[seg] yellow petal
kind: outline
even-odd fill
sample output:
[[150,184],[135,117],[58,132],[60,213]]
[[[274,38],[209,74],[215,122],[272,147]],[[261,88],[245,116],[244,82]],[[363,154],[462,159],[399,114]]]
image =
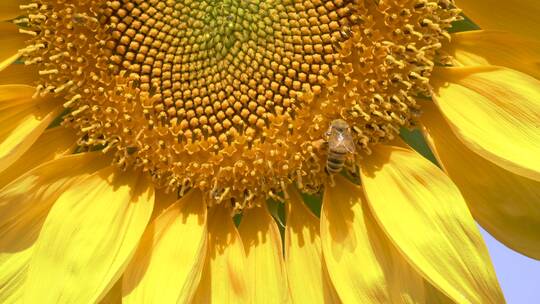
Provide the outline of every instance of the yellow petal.
[[75,149],[77,139],[74,130],[62,127],[57,127],[45,131],[29,149],[16,161],[10,166],[2,172],[0,174],[0,189],[16,178],[41,164],[51,160],[56,159],[64,155],[69,154]]
[[[24,14],[24,12],[18,7],[21,5],[29,3],[27,2],[29,1],[17,0],[2,0],[0,3],[0,20],[9,20],[17,17]],[[4,34],[0,30],[0,35]]]
[[0,85],[0,110],[4,111],[14,107],[35,102],[32,97],[36,90],[33,86],[18,84],[14,84],[12,85]]
[[540,78],[540,41],[526,39],[507,32],[478,30],[479,31],[469,31],[452,34],[452,41],[446,46],[446,51],[453,56],[455,65],[460,66],[496,65],[514,69],[538,78]]
[[286,303],[290,301],[284,264],[280,232],[275,222],[266,207],[255,207],[246,211],[243,215],[239,230],[246,253],[247,258],[246,262],[246,280],[251,297],[250,298],[253,303]]
[[345,303],[424,303],[424,289],[422,277],[413,270],[393,246],[377,225],[367,207],[362,189],[341,176],[335,176],[335,186],[326,186],[324,193],[321,215],[321,237],[324,256],[332,282],[341,299]]
[[20,303],[24,284],[27,274],[27,268],[35,243],[45,219],[52,205],[59,196],[74,183],[80,181],[100,168],[108,164],[110,160],[97,153],[82,153],[61,158],[44,164],[30,171],[0,190],[0,247],[0,303]]
[[122,278],[120,278],[108,292],[100,301],[99,304],[122,304]]
[[61,109],[61,107],[56,100],[49,99],[31,98],[34,92],[34,88],[24,85],[0,85],[0,173],[4,170],[24,154],[59,113]]
[[[2,46],[0,49],[0,71],[7,67],[18,59],[21,55],[19,50],[25,47],[25,42],[29,37],[19,33],[18,27],[14,24],[0,21],[0,45]],[[4,0],[1,2],[8,1]]]
[[166,209],[178,201],[178,193],[174,191],[170,191],[166,192],[165,189],[161,188],[162,189],[156,189],[155,196],[154,209],[152,217],[152,221],[153,220],[158,216],[162,214]]
[[456,5],[463,10],[464,14],[469,17],[483,29],[490,29],[503,30],[530,37],[534,39],[538,39],[538,32],[540,29],[540,23],[537,21],[540,14],[540,7],[537,0],[507,0],[503,1],[483,0],[456,0]]
[[426,103],[421,106],[424,112],[421,118],[424,133],[429,145],[436,155],[440,163],[450,177],[460,189],[474,217],[482,226],[499,240],[509,247],[533,258],[540,259],[540,182],[528,179],[505,170],[482,158],[465,147],[455,136],[433,103]]
[[479,67],[477,68],[439,68],[434,78],[434,100],[452,128],[457,137],[470,149],[485,158],[514,173],[540,181],[540,81],[530,76],[513,70],[497,67]]
[[0,292],[0,299],[2,304],[12,304],[21,303],[21,301],[24,289],[23,288],[25,281],[27,270],[27,265],[32,251],[26,250],[14,254],[10,254],[9,257],[0,257],[0,270],[3,270],[0,274]]
[[339,303],[339,299],[328,275],[328,271],[326,265],[322,256],[321,243],[319,232],[319,221],[307,208],[296,190],[292,189],[288,191],[289,197],[287,203],[287,216],[285,232],[285,259],[290,292],[293,303]]
[[428,282],[424,280],[425,293],[426,299],[426,303],[429,304],[455,304],[455,302],[450,299],[445,295]]
[[245,276],[246,270],[245,266],[246,262],[246,258],[245,253],[240,236],[232,220],[229,210],[224,205],[218,205],[213,207],[209,210],[208,221],[208,246],[204,268],[199,287],[193,299],[193,303],[202,303],[206,304],[215,303],[221,303],[225,304],[230,303],[250,303],[249,298],[249,293]]
[[498,283],[486,247],[459,191],[448,177],[437,167],[414,151],[385,145],[380,145],[374,148],[373,155],[364,159],[362,165],[361,175],[365,193],[374,216],[382,229],[396,247],[410,263],[417,270],[431,283],[457,303],[505,303]]
[[151,215],[154,196],[152,184],[144,177],[133,173],[117,173],[117,167],[110,167],[101,170],[80,182],[70,186],[68,190],[64,191],[53,205],[43,225],[30,262],[24,297],[25,303],[94,303],[103,298],[122,273],[135,250]]
[[123,282],[123,303],[190,303],[200,281],[206,252],[206,205],[203,201],[202,194],[197,190],[192,190],[181,199],[169,207],[149,225],[136,253],[125,272]]
[[0,85],[19,84],[32,85],[36,85],[39,79],[38,70],[38,66],[36,65],[15,64],[11,64],[0,72]]

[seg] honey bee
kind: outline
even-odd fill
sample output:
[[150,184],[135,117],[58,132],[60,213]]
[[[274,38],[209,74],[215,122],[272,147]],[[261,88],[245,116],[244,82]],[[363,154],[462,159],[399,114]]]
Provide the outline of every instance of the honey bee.
[[349,153],[354,153],[355,149],[350,127],[343,119],[334,119],[325,134],[328,148],[328,153],[326,167],[326,171],[330,174],[335,174],[340,172],[344,165],[346,158]]

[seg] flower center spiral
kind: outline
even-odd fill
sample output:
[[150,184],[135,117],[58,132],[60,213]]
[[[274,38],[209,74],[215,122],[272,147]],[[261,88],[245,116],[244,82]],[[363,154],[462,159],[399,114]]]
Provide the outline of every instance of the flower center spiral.
[[295,5],[290,1],[188,1],[111,1],[104,12],[108,19],[107,24],[111,29],[111,38],[106,45],[110,62],[109,68],[113,73],[127,75],[130,85],[137,87],[138,93],[154,97],[151,102],[153,120],[161,122],[175,134],[188,140],[205,140],[210,138],[214,151],[220,150],[225,142],[233,140],[247,129],[251,129],[248,133],[256,133],[269,126],[272,118],[293,113],[303,102],[296,97],[303,92],[321,91],[321,83],[325,81],[324,74],[328,74],[339,59],[338,52],[335,46],[346,39],[353,23],[351,19],[352,4],[341,1],[312,4],[308,7],[301,3]]
[[37,94],[56,94],[66,99],[64,106],[70,110],[64,119],[64,124],[79,129],[82,146],[97,147],[115,154],[115,162],[123,168],[134,167],[150,173],[157,185],[183,192],[192,187],[207,192],[210,204],[226,202],[239,209],[276,194],[292,183],[306,192],[317,192],[329,176],[324,170],[328,151],[320,145],[332,121],[342,119],[351,127],[353,141],[359,156],[369,151],[370,145],[392,139],[401,127],[411,126],[419,109],[413,97],[430,92],[428,82],[441,41],[449,36],[446,31],[458,13],[450,0],[330,0],[212,0],[88,0],[71,3],[61,0],[42,0],[23,7],[27,12],[30,30],[35,34],[27,47],[26,63],[38,63],[41,76]]

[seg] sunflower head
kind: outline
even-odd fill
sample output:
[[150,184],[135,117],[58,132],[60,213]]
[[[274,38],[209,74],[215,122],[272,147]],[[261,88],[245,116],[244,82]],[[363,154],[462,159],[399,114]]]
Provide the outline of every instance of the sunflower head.
[[360,158],[374,144],[391,140],[401,127],[411,126],[420,109],[413,96],[429,94],[428,82],[437,49],[448,35],[446,31],[458,13],[449,0],[357,1],[344,0],[316,1],[180,1],[166,0],[80,1],[76,3],[42,0],[23,7],[29,15],[28,30],[34,36],[28,45],[25,61],[39,65],[40,79],[36,95],[62,95],[69,110],[63,123],[78,129],[81,145],[115,153],[115,163],[122,167],[135,167],[148,172],[159,186],[182,193],[189,188],[197,188],[206,193],[211,204],[225,202],[239,209],[281,192],[293,182],[304,192],[317,192],[329,176],[324,170],[328,151],[320,144],[332,120],[342,119],[352,126],[352,139]]
[[[0,302],[47,303],[301,303],[505,303],[477,223],[507,246],[540,260],[540,205],[540,128],[540,41],[492,30],[507,27],[523,35],[537,34],[539,7],[530,1],[455,0],[483,30],[455,33],[459,11],[452,0],[31,0],[0,0],[0,274]],[[398,134],[416,147],[422,155],[397,138]]]

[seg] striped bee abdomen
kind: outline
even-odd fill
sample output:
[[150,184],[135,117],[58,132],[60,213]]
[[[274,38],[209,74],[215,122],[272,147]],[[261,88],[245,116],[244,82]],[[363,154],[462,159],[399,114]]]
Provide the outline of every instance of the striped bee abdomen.
[[329,150],[328,152],[328,156],[327,160],[326,169],[329,174],[334,174],[339,173],[342,169],[344,165],[347,152]]

